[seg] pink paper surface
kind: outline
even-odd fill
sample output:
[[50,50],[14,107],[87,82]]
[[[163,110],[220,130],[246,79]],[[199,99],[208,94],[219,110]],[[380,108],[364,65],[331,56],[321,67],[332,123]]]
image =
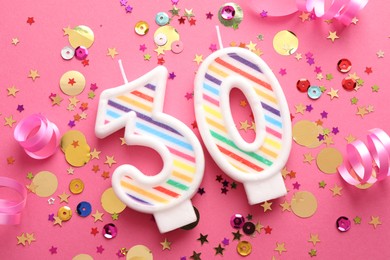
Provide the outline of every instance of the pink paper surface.
[[[56,199],[53,205],[48,205],[48,199],[29,193],[20,226],[0,226],[0,259],[69,259],[81,253],[89,254],[95,259],[117,259],[117,250],[142,244],[151,249],[155,259],[190,259],[194,252],[201,253],[201,259],[241,259],[236,250],[238,241],[233,239],[230,217],[234,214],[252,215],[253,221],[272,228],[271,234],[265,234],[264,229],[253,237],[244,235],[241,239],[251,242],[253,249],[249,259],[310,259],[310,249],[318,250],[314,259],[389,259],[390,210],[389,206],[390,180],[385,180],[366,190],[360,190],[345,183],[338,174],[326,175],[317,168],[315,160],[310,164],[304,163],[304,154],[311,152],[314,158],[326,145],[311,150],[294,143],[286,168],[297,173],[295,178],[287,177],[285,181],[288,192],[287,196],[272,201],[272,211],[263,212],[261,205],[249,206],[242,184],[238,184],[237,189],[228,188],[227,194],[221,194],[222,184],[215,180],[220,175],[231,184],[232,180],[219,169],[205,149],[206,169],[201,187],[206,191],[203,195],[196,194],[191,202],[200,210],[200,221],[197,227],[189,231],[181,230],[160,234],[150,215],[139,213],[127,208],[115,222],[100,204],[101,193],[111,186],[110,180],[100,176],[105,170],[112,174],[115,168],[124,163],[132,164],[151,174],[157,173],[163,165],[156,153],[145,148],[121,146],[122,130],[102,140],[96,138],[94,130],[99,94],[105,89],[116,87],[123,83],[117,60],[122,59],[129,82],[154,69],[158,61],[152,34],[158,27],[154,21],[156,13],[172,9],[172,1],[127,1],[134,9],[128,14],[118,1],[8,1],[1,6],[0,41],[0,59],[2,63],[0,71],[0,121],[0,162],[1,176],[11,177],[26,185],[31,182],[26,178],[28,172],[35,174],[44,170],[55,173],[59,181],[58,190],[51,196]],[[370,1],[359,15],[357,24],[344,27],[337,22],[329,23],[319,19],[302,22],[299,13],[285,17],[274,18],[270,17],[262,18],[247,1],[238,1],[244,12],[244,18],[238,29],[227,28],[220,24],[217,17],[219,8],[226,1],[179,1],[180,15],[185,15],[185,9],[192,9],[196,22],[192,27],[188,21],[180,25],[176,15],[170,23],[177,29],[184,44],[184,51],[178,55],[167,51],[163,57],[169,72],[174,72],[176,77],[167,81],[164,111],[187,124],[200,139],[199,132],[193,125],[195,121],[193,99],[187,100],[185,96],[193,91],[193,81],[198,66],[194,60],[196,55],[203,55],[203,59],[211,54],[210,45],[218,43],[214,25],[219,25],[224,46],[228,46],[231,42],[248,44],[251,40],[264,53],[262,57],[274,72],[285,93],[294,123],[302,119],[315,120],[322,119],[325,128],[338,127],[339,133],[333,136],[334,146],[345,154],[346,137],[350,134],[364,141],[369,129],[380,128],[390,134],[388,99],[390,92],[388,87],[389,19],[390,4],[386,1]],[[57,125],[62,134],[71,129],[68,124],[75,114],[83,112],[77,107],[74,111],[67,111],[68,97],[59,89],[59,79],[67,70],[78,70],[85,76],[87,87],[77,98],[88,103],[87,119],[77,122],[74,128],[84,133],[90,146],[101,152],[99,160],[91,160],[85,167],[75,168],[73,176],[66,173],[69,166],[60,150],[48,159],[38,161],[28,157],[13,138],[14,127],[5,126],[5,119],[12,115],[17,122],[31,114],[42,113]],[[68,206],[74,210],[80,201],[91,202],[93,213],[97,210],[104,213],[103,220],[95,223],[93,217],[81,218],[76,214],[61,227],[48,221],[48,215],[56,212],[61,205],[58,196],[64,192],[70,194],[68,186],[72,178],[81,178],[85,184],[84,193],[70,196]],[[60,55],[61,48],[70,44],[62,29],[71,26],[88,25],[95,33],[95,42],[89,50],[89,66],[83,66],[79,60],[64,61]],[[299,191],[311,191],[317,199],[318,209],[312,217],[303,220],[289,211],[282,212],[281,203],[293,197],[295,181],[300,184]],[[273,36],[281,30],[291,30],[299,39],[298,53],[303,55],[299,61],[293,56],[281,56],[274,51],[272,45]],[[337,62],[342,58],[348,58],[352,63],[351,73],[355,73],[365,82],[358,91],[346,92],[340,82],[346,75],[336,71]],[[299,78],[307,78],[311,82],[327,89],[319,100],[313,101],[297,90],[295,84]],[[102,237],[102,226],[113,222],[118,228],[118,236],[110,241]],[[336,228],[336,219],[346,215],[352,222],[351,230],[341,234]],[[147,21],[151,27],[146,37],[134,34],[134,25],[141,20]],[[17,245],[17,237],[23,233],[34,233],[36,240],[29,245]],[[238,127],[240,121],[250,120],[249,111],[238,106],[234,118]],[[222,255],[215,256],[215,250],[225,237],[230,240]],[[312,105],[313,111],[302,114],[295,113],[297,104]],[[362,117],[356,115],[358,107],[374,106],[374,111]],[[94,82],[98,87],[95,99],[88,99],[89,85]],[[52,93],[60,95],[63,99],[59,106],[53,106],[49,97]],[[342,187],[341,196],[333,196],[330,190],[336,184]],[[315,246],[309,242],[310,234],[318,234],[320,241]],[[105,162],[107,156],[114,156],[117,163],[110,168]],[[371,217],[378,217],[382,223],[375,228],[369,224]],[[165,238],[172,243],[170,250],[162,250],[161,243]],[[108,48],[116,48],[119,54],[113,59],[107,55]],[[30,70],[38,70],[40,77],[33,81],[28,76]],[[331,99],[327,94],[332,88],[338,90],[338,98]],[[286,252],[278,253],[275,249],[278,243],[285,243]],[[316,79],[315,67],[320,67],[324,78],[320,81]],[[208,243],[200,245],[199,234],[208,235]],[[20,90],[15,97],[6,93],[13,86]],[[326,37],[336,30],[339,38],[333,42]],[[312,53],[315,64],[309,65],[304,56]],[[232,104],[238,104],[242,98],[232,96]],[[323,180],[328,184],[321,190],[318,183]],[[361,216],[361,224],[355,224],[352,219]],[[151,61],[145,61],[143,54],[151,54]],[[48,251],[52,246],[57,248],[56,255]],[[30,25],[25,21],[32,16],[35,22]],[[147,48],[144,53],[138,49],[143,43]],[[384,58],[378,58],[377,51],[384,51]],[[371,90],[374,85],[380,86],[378,93]],[[91,234],[92,227],[100,232],[95,236]],[[96,251],[99,245],[105,249],[101,254]],[[12,44],[13,37],[20,39],[17,45]],[[353,97],[358,99],[357,105],[350,104]],[[327,118],[321,119],[323,110],[328,113]],[[91,170],[96,165],[101,169],[96,173]],[[17,110],[18,104],[24,106],[22,113]],[[332,80],[326,80],[326,74],[332,74]],[[279,74],[281,69],[286,69],[286,75]],[[206,19],[209,12],[213,14],[212,19]],[[368,74],[366,67],[370,67],[373,72]],[[259,34],[263,34],[263,40],[257,39]],[[16,161],[8,164],[10,158]]]

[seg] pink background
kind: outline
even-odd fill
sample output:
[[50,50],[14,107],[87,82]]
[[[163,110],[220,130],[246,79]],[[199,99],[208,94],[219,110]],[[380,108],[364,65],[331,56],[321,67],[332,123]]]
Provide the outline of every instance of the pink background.
[[[253,215],[253,221],[272,228],[271,235],[262,231],[254,237],[242,236],[254,246],[249,259],[308,259],[310,249],[317,249],[317,259],[389,259],[390,210],[388,204],[390,181],[386,180],[366,190],[360,190],[348,185],[337,175],[327,175],[321,172],[313,161],[311,165],[303,162],[303,154],[311,152],[314,158],[325,145],[313,150],[294,144],[286,168],[295,172],[297,178],[284,180],[289,191],[286,197],[273,200],[272,210],[265,213],[260,205],[249,206],[242,186],[221,195],[222,184],[215,181],[217,174],[230,182],[233,181],[219,169],[205,149],[206,170],[201,186],[207,192],[202,195],[196,194],[192,201],[201,214],[199,225],[191,231],[178,230],[161,235],[151,217],[126,208],[115,222],[99,203],[102,192],[110,187],[110,180],[101,178],[102,171],[113,172],[116,167],[125,163],[133,164],[151,174],[158,172],[161,166],[158,156],[147,149],[121,146],[119,138],[123,136],[123,130],[102,140],[95,138],[94,127],[99,95],[103,90],[123,84],[117,60],[122,59],[129,80],[133,80],[154,68],[157,64],[153,34],[158,27],[154,21],[155,13],[172,9],[171,1],[128,1],[135,8],[128,14],[118,1],[8,1],[1,6],[0,41],[0,59],[2,63],[0,71],[0,162],[1,176],[11,177],[26,185],[30,182],[26,177],[28,172],[36,173],[45,170],[55,173],[59,181],[54,205],[49,205],[47,200],[29,192],[21,224],[16,226],[0,226],[0,259],[70,259],[77,254],[86,253],[97,259],[116,259],[119,248],[143,244],[151,249],[155,259],[178,259],[191,256],[193,251],[201,252],[201,259],[212,259],[216,253],[214,249],[226,237],[231,243],[225,247],[223,259],[241,259],[236,250],[237,240],[233,241],[232,229],[229,222],[231,214]],[[264,52],[262,56],[278,78],[286,96],[291,113],[295,116],[293,124],[301,119],[318,120],[322,111],[328,112],[328,119],[323,119],[325,128],[338,127],[340,132],[334,136],[334,146],[345,154],[345,137],[350,134],[364,141],[369,128],[379,127],[390,133],[388,99],[390,92],[388,87],[389,19],[390,4],[386,1],[371,1],[359,15],[358,24],[345,27],[335,22],[328,24],[320,19],[302,22],[298,14],[277,18],[261,18],[247,1],[236,1],[244,9],[244,19],[237,30],[220,25],[217,16],[219,7],[226,1],[182,1],[178,5],[182,16],[185,8],[193,10],[197,24],[191,27],[188,21],[179,25],[177,16],[170,22],[178,31],[186,49],[178,56],[168,51],[164,57],[166,68],[177,75],[175,79],[167,81],[164,112],[178,118],[191,128],[195,119],[192,99],[185,99],[186,92],[192,92],[194,76],[198,66],[193,60],[196,54],[205,58],[211,53],[209,44],[218,44],[214,26],[219,24],[224,45],[228,46],[230,42],[245,43],[253,42]],[[100,151],[100,160],[92,160],[83,167],[75,169],[74,175],[67,175],[68,165],[61,150],[48,159],[37,161],[28,157],[13,139],[13,128],[4,125],[6,117],[12,116],[18,122],[28,115],[41,112],[57,125],[63,134],[69,129],[68,122],[79,109],[67,111],[68,97],[59,89],[59,79],[67,70],[77,70],[84,74],[88,87],[77,99],[88,103],[88,118],[77,123],[74,128],[84,133],[90,146]],[[83,193],[69,197],[69,205],[73,210],[81,200],[90,201],[94,211],[104,212],[103,221],[94,222],[92,217],[82,218],[75,214],[71,220],[60,227],[48,221],[48,215],[56,212],[61,205],[57,195],[68,192],[68,182],[75,177],[82,179],[86,186]],[[95,42],[89,50],[89,66],[83,66],[79,60],[64,61],[60,55],[60,49],[69,44],[61,29],[68,26],[87,25],[95,32]],[[294,182],[300,183],[300,191],[310,191],[316,196],[319,210],[311,217],[303,220],[290,212],[283,212],[279,204],[292,198]],[[273,50],[272,39],[277,32],[285,29],[293,31],[299,38],[298,52],[304,57],[299,61],[292,56],[281,56]],[[353,64],[351,70],[364,80],[364,86],[357,91],[346,92],[339,83],[345,76],[335,69],[340,58],[349,58]],[[339,90],[339,97],[332,100],[325,92],[319,100],[313,101],[295,88],[296,80],[307,77],[312,83]],[[101,228],[112,221],[119,228],[119,234],[115,239],[107,240],[102,236]],[[351,230],[341,234],[335,227],[335,220],[341,216],[348,216],[352,222]],[[140,19],[150,23],[150,33],[142,37],[134,34],[134,26]],[[16,236],[26,233],[34,233],[36,240],[30,245],[17,245]],[[356,114],[358,106],[374,105],[375,111],[362,118]],[[314,66],[320,66],[324,76],[330,72],[334,79],[317,81]],[[295,115],[295,105],[301,104],[315,108],[310,112]],[[235,122],[249,120],[249,112],[239,107]],[[60,106],[51,106],[50,93],[57,93],[64,99]],[[330,189],[336,184],[343,187],[342,196],[333,197]],[[89,86],[92,82],[97,84],[96,97],[88,100]],[[105,157],[114,155],[117,162],[111,169],[104,163]],[[378,216],[383,223],[375,229],[369,223],[371,216]],[[33,82],[28,76],[30,69],[37,69],[41,76]],[[314,246],[308,242],[311,234],[318,234],[321,241]],[[162,250],[160,243],[166,238],[172,243],[171,250]],[[276,243],[284,243],[287,250],[280,255],[275,251]],[[311,66],[304,60],[307,52],[313,53],[315,64]],[[7,89],[14,84],[19,91],[15,97],[7,95]],[[107,49],[115,47],[119,54],[113,59],[107,55]],[[336,31],[339,38],[332,43],[327,37],[330,31]],[[202,245],[197,240],[201,234],[208,234],[208,242]],[[360,225],[354,224],[352,220],[357,215],[363,219]],[[96,226],[101,233],[94,236],[89,232]],[[143,56],[146,52],[152,55],[151,61],[144,61]],[[355,95],[359,100],[357,105],[352,105],[350,99]],[[378,93],[372,92],[371,86],[377,84],[380,88]],[[376,54],[380,49],[385,52],[384,58],[378,58]],[[20,113],[15,109],[22,103],[26,109]],[[328,184],[321,190],[318,184],[322,179]],[[93,165],[98,165],[101,170],[95,174],[92,170]],[[57,247],[57,254],[51,254],[49,250],[52,246]],[[27,17],[34,17],[35,23],[28,25]],[[97,253],[97,246],[104,246],[103,254]],[[208,11],[214,14],[211,20],[205,18]],[[11,43],[12,37],[20,40],[16,46]],[[138,49],[144,43],[148,49],[144,52]],[[372,74],[364,73],[367,66],[372,68]],[[16,159],[13,164],[6,163],[9,157]],[[257,40],[257,34],[263,34],[264,41]],[[287,75],[279,74],[280,69],[286,69]],[[240,98],[233,98],[233,102],[239,103]],[[198,129],[193,130],[199,138]]]

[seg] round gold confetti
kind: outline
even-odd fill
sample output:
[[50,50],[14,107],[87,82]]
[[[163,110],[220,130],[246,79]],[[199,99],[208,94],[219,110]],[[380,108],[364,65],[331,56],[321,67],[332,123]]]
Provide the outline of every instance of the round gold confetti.
[[299,42],[297,37],[293,32],[286,30],[282,30],[275,35],[273,41],[273,46],[275,50],[278,54],[286,56],[295,53],[298,48],[298,42]]
[[58,185],[58,181],[56,175],[48,171],[41,171],[35,175],[32,181],[32,184],[36,187],[35,190],[35,194],[40,197],[48,197],[52,195],[56,192]]
[[71,259],[74,260],[93,260],[93,257],[89,256],[91,255],[85,254],[80,254],[75,256]]
[[65,152],[65,150],[68,146],[72,145],[72,143],[76,142],[83,143],[87,143],[85,135],[81,132],[77,130],[69,130],[62,136],[60,144],[61,148],[62,151]]
[[136,33],[141,36],[145,35],[147,34],[149,30],[149,26],[147,22],[143,21],[138,21],[140,22],[137,22],[134,28]]
[[136,245],[129,249],[127,254],[126,256],[126,260],[153,260],[153,255],[151,250],[147,247],[143,245]]
[[316,158],[316,162],[319,169],[323,172],[327,174],[333,174],[337,172],[337,167],[341,165],[343,161],[343,158],[341,152],[335,148],[331,147],[327,147],[329,148],[325,148],[320,151]]
[[308,120],[301,120],[296,123],[293,127],[292,131],[293,139],[297,144],[310,148],[315,148],[321,145],[323,142],[318,139],[319,134],[323,133],[323,129],[321,126],[317,126],[315,123]]
[[293,196],[291,202],[291,209],[295,215],[302,218],[306,218],[310,217],[316,212],[317,208],[317,201],[315,197],[311,192],[305,191],[299,191],[301,192],[296,192]]
[[108,189],[104,191],[101,197],[101,202],[103,209],[107,212],[111,214],[118,213],[118,214],[122,212],[126,207],[126,205],[117,197],[112,188],[108,188]]
[[82,180],[78,178],[71,180],[71,182],[69,184],[69,190],[72,192],[70,193],[76,194],[80,194],[84,189],[84,184]]
[[177,41],[181,38],[180,37],[177,31],[173,26],[167,25],[165,26],[160,27],[155,31],[154,36],[155,39],[159,34],[164,35],[165,35],[167,39],[167,42],[162,46],[158,46],[163,49],[162,50],[166,51],[167,50],[171,50],[171,46],[173,42]]
[[252,249],[252,248],[251,244],[247,241],[240,241],[237,245],[237,252],[242,256],[247,256],[251,253]]
[[60,79],[60,87],[63,93],[70,96],[75,96],[79,94],[84,90],[86,82],[85,77],[80,72],[71,70],[65,73],[64,73]]
[[65,150],[65,158],[67,162],[71,165],[75,167],[79,167],[83,166],[89,162],[90,158],[90,148],[88,144],[84,142],[78,142],[77,146],[72,144],[68,146]]
[[69,42],[73,48],[76,48],[80,46],[83,46],[87,48],[91,47],[94,42],[94,34],[92,30],[87,26],[83,25],[79,25],[69,31],[69,39],[68,37]]

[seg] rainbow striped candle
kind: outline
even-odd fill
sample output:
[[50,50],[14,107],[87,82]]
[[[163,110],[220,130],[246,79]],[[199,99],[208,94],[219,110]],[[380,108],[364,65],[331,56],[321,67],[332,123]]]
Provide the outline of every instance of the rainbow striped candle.
[[128,145],[139,145],[152,148],[159,153],[163,161],[163,170],[155,176],[147,176],[131,165],[121,165],[114,172],[112,178],[112,186],[117,196],[130,207],[138,211],[153,214],[159,228],[160,232],[164,233],[196,221],[196,216],[190,198],[196,191],[203,177],[204,165],[204,155],[198,139],[186,125],[175,118],[162,112],[163,108],[165,89],[168,72],[164,66],[158,66],[154,70],[131,82],[118,87],[106,90],[101,93],[95,129],[96,134],[99,138],[103,138],[125,127],[125,140]]
[[[216,51],[204,60],[197,73],[195,80],[195,90],[194,95],[197,124],[203,140],[210,154],[222,170],[232,178],[243,183],[250,204],[254,204],[286,195],[286,189],[280,172],[287,160],[290,152],[292,140],[290,114],[284,94],[275,76],[263,60],[248,50],[236,47],[231,47]],[[236,127],[231,114],[229,99],[231,88],[238,88],[246,97],[252,109],[256,126],[256,136],[254,142],[248,143],[242,138]]]

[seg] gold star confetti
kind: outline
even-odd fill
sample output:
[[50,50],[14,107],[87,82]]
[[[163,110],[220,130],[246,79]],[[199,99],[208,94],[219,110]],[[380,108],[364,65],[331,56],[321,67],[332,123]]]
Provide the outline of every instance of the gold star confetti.
[[311,249],[309,252],[309,255],[312,256],[310,257],[317,256],[317,250],[315,249]]
[[260,234],[262,229],[265,227],[259,222],[261,221],[258,221],[255,225],[255,231],[259,233]]
[[115,159],[114,161],[114,156],[106,156],[106,161],[103,163],[106,164],[111,168],[112,165],[116,163]]
[[29,245],[33,242],[36,241],[35,237],[33,233],[29,234],[31,233],[26,233],[26,241],[27,241]]
[[289,173],[289,172],[286,167],[284,167],[281,172],[284,179],[286,179],[286,177]]
[[57,95],[54,95],[56,96],[52,98],[52,106],[56,105],[60,106],[61,103],[63,99],[61,96]]
[[53,226],[56,225],[58,225],[62,227],[62,221],[58,216],[54,216],[54,219]]
[[38,70],[30,70],[29,73],[28,78],[31,78],[34,82],[35,80],[35,79],[40,77],[39,72],[38,74]]
[[14,120],[12,115],[8,117],[5,117],[4,119],[5,121],[4,126],[8,126],[12,128],[14,123],[17,121],[15,120]]
[[20,234],[22,235],[16,237],[18,241],[17,240],[17,245],[22,244],[24,246],[25,246],[27,238],[26,237],[24,233]]
[[12,38],[12,39],[11,43],[16,46],[19,42],[19,39],[17,38]]
[[190,17],[194,17],[193,10],[194,9],[186,9],[185,7],[185,12],[184,16],[187,17],[188,21],[189,20],[192,18]]
[[279,253],[280,256],[282,253],[282,252],[286,252],[287,251],[285,247],[285,243],[284,242],[282,243],[278,243],[277,241],[276,245],[277,245],[275,249],[273,250],[276,251]]
[[64,202],[68,203],[68,199],[70,196],[70,195],[65,193],[64,191],[61,195],[58,195],[58,196],[60,199],[60,203]]
[[316,79],[320,81],[324,78],[322,73],[318,73],[316,76]]
[[116,49],[117,48],[108,48],[108,51],[107,56],[111,56],[111,57],[113,60],[115,56],[119,54],[118,53]]
[[304,158],[303,162],[306,163],[311,164],[314,159],[311,153],[310,152],[305,154],[304,153]]
[[356,25],[358,22],[359,21],[357,17],[354,17],[351,22],[351,24],[352,24]]
[[333,139],[333,137],[331,136],[325,135],[324,140],[324,144],[325,142],[326,146],[330,146],[330,145],[334,144]]
[[97,212],[91,215],[94,219],[94,222],[101,221],[103,221],[102,216],[105,214],[103,213],[102,213],[97,210],[95,211]]
[[310,13],[308,12],[303,12],[299,15],[299,19],[300,18],[302,22],[304,22],[310,19],[309,18]]
[[271,208],[272,202],[265,201],[265,202],[261,204],[261,207],[263,207],[264,211],[265,212],[269,210],[270,211],[273,209]]
[[247,129],[251,126],[249,125],[247,120],[246,120],[242,122],[240,122],[240,128],[238,129],[243,130],[244,130],[246,133]]
[[126,141],[124,137],[120,137],[121,145],[126,145]]
[[367,112],[369,113],[374,112],[374,106],[372,105],[368,105],[366,108]]
[[332,188],[329,189],[332,191],[333,195],[334,196],[338,195],[341,196],[341,193],[342,187],[337,185],[336,183],[335,186]]
[[329,39],[333,42],[340,37],[337,36],[337,32],[335,31],[333,32],[329,31],[329,36],[328,34],[327,39]]
[[65,28],[63,28],[64,33],[64,37],[66,35],[70,35],[70,33],[74,30],[71,29],[69,25]]
[[68,99],[70,103],[68,104],[75,106],[77,106],[77,103],[81,102],[77,99],[78,98],[74,96]]
[[358,110],[359,111],[355,114],[361,116],[362,119],[368,112],[365,107],[359,107],[357,108]]
[[249,44],[246,45],[247,48],[251,51],[255,51],[256,49],[256,45],[258,44],[256,44],[251,41],[250,40]]
[[203,60],[203,55],[199,55],[195,54],[195,57],[193,61],[197,63],[198,66]]
[[290,204],[286,199],[282,204],[279,205],[282,207],[282,211],[284,212],[285,211],[291,211]]
[[166,249],[170,250],[171,248],[170,249],[171,242],[168,241],[166,237],[165,240],[162,242],[159,243],[162,245],[162,250],[166,250]]
[[301,104],[295,105],[295,110],[296,108],[295,114],[299,113],[303,115],[306,108],[306,106],[304,106],[304,105],[300,103]]
[[307,241],[313,244],[315,246],[319,241],[320,243],[320,240],[318,234],[310,234],[310,239]]
[[350,134],[348,136],[344,138],[347,142],[348,144],[351,143],[356,140],[356,138]]
[[158,46],[157,49],[153,50],[158,54],[156,55],[164,55],[164,53],[165,47],[161,46]]
[[340,90],[336,90],[332,88],[331,87],[331,91],[327,93],[330,97],[332,101],[334,98],[338,98],[339,97],[338,95],[338,91]]
[[90,151],[91,159],[91,160],[94,159],[100,159],[99,156],[101,152],[102,151],[97,151],[95,147],[94,149],[91,153]]
[[7,88],[8,94],[6,95],[16,97],[16,93],[19,92],[19,88],[18,90],[15,86],[11,86],[10,88]]
[[381,225],[382,224],[378,216],[377,217],[371,216],[371,221],[368,223],[374,226],[373,227],[376,229],[378,225]]
[[298,61],[302,59],[302,54],[300,53],[296,53],[295,58],[295,59],[299,60]]

